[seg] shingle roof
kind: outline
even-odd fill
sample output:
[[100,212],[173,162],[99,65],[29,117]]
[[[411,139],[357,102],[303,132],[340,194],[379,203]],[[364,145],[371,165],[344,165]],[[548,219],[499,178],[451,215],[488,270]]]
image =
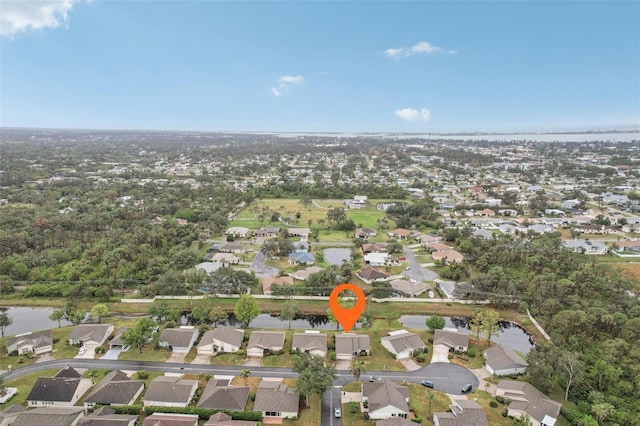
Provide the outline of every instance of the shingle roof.
[[159,341],[166,342],[173,347],[188,347],[192,340],[194,336],[194,334],[198,334],[198,330],[188,328],[184,329],[180,328],[167,328],[162,331]]
[[43,330],[45,331],[35,332],[7,339],[6,343],[6,347],[9,348],[15,345],[18,347],[22,346],[26,344],[33,344],[35,349],[37,349],[46,346],[52,345],[52,339],[50,330]]
[[38,408],[19,413],[12,426],[29,426],[40,425],[40,424],[48,426],[70,426],[75,422],[78,417],[82,415],[84,408],[80,407],[48,407],[44,408]]
[[198,415],[177,414],[155,413],[144,419],[143,426],[194,426],[198,424]]
[[396,291],[411,297],[422,293],[429,289],[429,285],[419,282],[413,283],[409,281],[403,280],[394,280],[390,282],[391,287]]
[[346,333],[335,335],[335,349],[337,354],[349,354],[358,353],[362,350],[369,351],[370,349],[370,345],[369,336],[364,334]]
[[546,414],[557,419],[562,404],[551,399],[538,390],[532,385],[526,382],[503,380],[497,384],[497,390],[505,390],[504,397],[511,400],[509,408],[526,412],[540,423]]
[[527,367],[528,363],[517,354],[513,350],[509,348],[496,345],[496,346],[489,348],[484,351],[486,362],[494,371],[511,367],[513,368],[518,367]]
[[485,414],[481,406],[475,401],[463,399],[455,399],[450,407],[451,412],[438,412],[434,413],[434,418],[437,418],[440,426],[488,426],[489,424]]
[[371,267],[367,267],[359,271],[358,274],[361,278],[368,280],[373,280],[390,278],[388,277],[390,276],[381,271],[377,269]]
[[160,376],[151,381],[143,399],[145,401],[160,401],[165,402],[188,403],[193,390],[197,385],[199,383],[195,380],[185,380],[178,377],[166,376]]
[[441,344],[450,347],[459,347],[457,346],[468,347],[469,345],[469,336],[461,333],[443,330],[435,330],[433,345]]
[[284,276],[282,277],[264,278],[262,284],[263,288],[263,292],[271,291],[271,288],[274,284],[279,286],[288,285],[293,285],[294,283],[293,278],[289,276]]
[[296,412],[298,412],[299,402],[299,394],[294,390],[290,388],[285,384],[274,381],[263,381],[259,385],[256,394],[254,406],[254,410],[261,411]]
[[257,348],[262,349],[281,348],[284,346],[285,334],[284,332],[255,331],[253,331],[250,336],[247,347],[248,349]]
[[228,381],[220,381],[212,378],[207,384],[198,403],[198,407],[213,409],[220,409],[224,408],[229,410],[244,411],[249,395],[249,386],[228,386]]
[[78,339],[84,341],[94,341],[99,342],[103,340],[105,336],[109,331],[112,325],[108,324],[83,324],[75,326],[69,336],[69,339]]
[[321,351],[325,353],[327,352],[327,335],[323,333],[294,333],[292,341],[292,348],[296,349],[300,349],[303,351],[310,351],[314,350]]
[[56,373],[54,377],[74,378],[78,378],[82,377],[80,373],[78,371],[68,365]]
[[84,402],[105,405],[127,405],[144,386],[144,382],[140,381],[133,381],[123,372],[119,370],[114,370],[106,375],[101,382],[96,385],[91,393],[85,398]]
[[41,401],[64,402],[70,402],[72,399],[81,381],[81,378],[53,377],[49,378],[43,377],[39,377],[36,381],[27,398],[27,401]]
[[408,403],[407,405],[406,399],[409,395],[409,391],[407,387],[395,385],[393,382],[383,379],[382,381],[370,383],[366,381],[363,385],[363,397],[367,397],[369,408],[369,412],[372,412],[387,406],[391,405],[407,413],[409,412]]
[[224,342],[237,347],[240,347],[244,338],[244,332],[227,326],[220,325],[214,329],[206,332],[202,337],[197,347],[202,347],[208,345],[212,343],[214,339]]
[[203,426],[257,426],[258,422],[254,421],[242,420],[232,420],[231,416],[228,415],[222,412],[218,412],[210,417],[208,421]]
[[376,426],[414,426],[417,424],[409,420],[401,417],[397,417],[395,418],[394,418],[379,420],[376,422]]
[[413,350],[420,348],[422,348],[426,346],[424,342],[420,338],[417,334],[409,332],[404,333],[382,337],[381,341],[385,341],[389,342],[396,352],[399,353],[403,351],[408,349]]
[[135,415],[114,414],[113,410],[105,409],[108,407],[101,407],[80,420],[77,426],[120,426],[129,425],[132,420],[137,420],[139,416]]

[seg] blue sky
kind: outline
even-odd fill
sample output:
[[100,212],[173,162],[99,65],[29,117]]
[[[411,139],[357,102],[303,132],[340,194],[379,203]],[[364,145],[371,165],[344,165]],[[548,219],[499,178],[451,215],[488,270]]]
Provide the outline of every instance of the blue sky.
[[577,130],[640,127],[640,2],[587,1],[407,2],[331,2],[301,1],[293,2],[139,1],[61,0],[42,2],[1,0],[0,9],[0,126],[92,128],[264,131],[416,132]]

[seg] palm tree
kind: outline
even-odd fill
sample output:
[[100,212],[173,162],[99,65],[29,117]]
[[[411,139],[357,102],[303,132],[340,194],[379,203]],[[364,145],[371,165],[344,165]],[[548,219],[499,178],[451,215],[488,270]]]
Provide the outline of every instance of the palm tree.
[[364,366],[364,362],[359,360],[354,360],[350,368],[350,372],[353,374],[355,381],[358,381],[360,376],[363,372],[365,372]]
[[243,369],[241,373],[241,377],[245,378],[244,379],[244,384],[247,385],[248,379],[248,378],[250,374],[251,373],[249,369]]

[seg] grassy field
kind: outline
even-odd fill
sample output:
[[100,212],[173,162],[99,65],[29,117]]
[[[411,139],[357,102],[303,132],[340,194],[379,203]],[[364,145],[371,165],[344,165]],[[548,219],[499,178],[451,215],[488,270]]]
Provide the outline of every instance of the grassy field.
[[[434,424],[430,420],[433,412],[445,412],[448,410],[450,403],[449,397],[443,393],[427,389],[420,385],[412,383],[408,385],[409,389],[409,408],[415,410],[416,415],[419,415],[423,418],[421,425],[430,425]],[[429,403],[431,403],[431,410],[429,413]]]
[[[615,270],[620,270],[624,277],[633,280],[636,284],[636,292],[640,291],[640,263],[623,263],[625,264],[619,264],[614,266]],[[640,257],[638,261],[640,262]]]

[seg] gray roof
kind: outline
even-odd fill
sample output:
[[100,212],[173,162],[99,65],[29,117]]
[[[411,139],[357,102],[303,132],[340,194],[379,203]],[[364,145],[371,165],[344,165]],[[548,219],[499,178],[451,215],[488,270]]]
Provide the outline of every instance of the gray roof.
[[54,377],[75,378],[81,378],[82,376],[78,371],[68,365],[66,366],[56,373]]
[[186,380],[179,377],[167,376],[160,376],[152,380],[150,383],[143,399],[145,401],[175,402],[178,403],[188,403],[193,390],[197,387],[198,382],[195,380]]
[[74,327],[72,331],[69,336],[69,339],[76,339],[84,341],[94,341],[99,342],[103,340],[110,331],[112,324],[82,324]]
[[416,296],[428,290],[429,289],[429,285],[419,282],[413,283],[409,281],[403,280],[394,280],[390,282],[391,287],[397,292],[404,294],[411,297]]
[[311,351],[315,350],[327,353],[327,335],[323,333],[294,333],[292,341],[292,348],[296,349],[298,348],[302,351]]
[[173,347],[189,347],[195,334],[199,333],[197,329],[187,328],[165,328],[162,332],[159,340],[168,344]]
[[107,407],[100,407],[92,413],[78,421],[78,426],[118,426],[129,425],[132,420],[137,421],[138,417],[139,416],[133,415],[115,414],[113,410]]
[[221,325],[214,329],[206,332],[202,337],[197,347],[201,347],[212,343],[213,339],[215,339],[232,345],[238,347],[240,347],[243,341],[244,335],[244,331]]
[[253,331],[250,336],[247,347],[248,349],[257,348],[262,349],[281,348],[284,346],[285,336],[285,332],[255,331]]
[[118,331],[113,339],[109,342],[110,346],[123,346],[127,344],[122,340],[122,336],[127,329],[128,328],[124,328],[119,330]]
[[484,351],[486,362],[494,371],[509,368],[518,368],[527,367],[528,363],[511,349],[509,348],[496,345],[496,346],[489,348]]
[[48,426],[72,426],[78,418],[83,415],[84,407],[46,407],[44,408],[38,408],[26,411],[18,414],[15,421],[12,424],[12,426],[32,426],[41,424]]
[[532,385],[526,382],[503,380],[497,384],[497,389],[506,391],[504,397],[511,400],[509,408],[526,412],[540,423],[546,414],[557,419],[562,404],[552,400],[538,390]]
[[97,384],[89,395],[85,398],[84,402],[105,405],[127,405],[140,391],[144,386],[144,381],[133,381],[123,372],[119,370],[114,370],[106,375],[101,382]]
[[45,330],[43,331],[35,332],[18,336],[12,338],[8,338],[6,342],[7,351],[13,346],[19,347],[28,344],[33,344],[35,349],[43,347],[52,345],[52,339],[50,330]]
[[450,407],[451,412],[438,412],[434,413],[434,418],[437,418],[440,426],[488,426],[489,424],[488,420],[481,406],[476,401],[464,399],[455,399]]
[[401,352],[408,349],[413,350],[425,347],[425,344],[416,333],[407,332],[394,335],[382,337],[380,341],[388,341],[397,353]]
[[254,410],[261,411],[296,412],[298,412],[299,402],[299,394],[294,390],[290,388],[285,384],[280,383],[276,381],[263,381],[260,382],[257,391],[254,406]]
[[414,426],[417,424],[409,420],[401,417],[397,417],[395,418],[394,418],[379,420],[376,422],[376,426]]
[[435,330],[433,343],[434,345],[438,344],[445,345],[449,347],[459,347],[457,346],[468,347],[469,345],[469,336],[461,333],[444,330]]
[[198,415],[175,414],[159,413],[155,413],[144,419],[143,426],[194,426],[198,424]]
[[27,401],[40,401],[63,402],[70,402],[75,394],[82,379],[81,378],[59,377],[53,377],[49,378],[45,377],[39,377],[36,381],[27,397]]
[[248,400],[250,388],[247,386],[228,386],[228,380],[220,381],[222,380],[210,379],[203,391],[198,403],[198,407],[213,409],[220,409],[224,408],[229,410],[244,411]]
[[238,420],[232,420],[231,416],[222,412],[218,412],[210,417],[208,421],[203,426],[258,426],[258,421]]
[[349,354],[358,353],[363,350],[368,351],[370,350],[370,343],[369,336],[365,334],[343,333],[335,336],[335,349],[337,354]]
[[409,388],[402,386],[398,386],[392,382],[385,379],[378,382],[365,382],[363,385],[363,397],[368,398],[369,412],[375,411],[385,407],[391,405],[407,413],[409,412],[408,405],[406,399],[409,395]]

